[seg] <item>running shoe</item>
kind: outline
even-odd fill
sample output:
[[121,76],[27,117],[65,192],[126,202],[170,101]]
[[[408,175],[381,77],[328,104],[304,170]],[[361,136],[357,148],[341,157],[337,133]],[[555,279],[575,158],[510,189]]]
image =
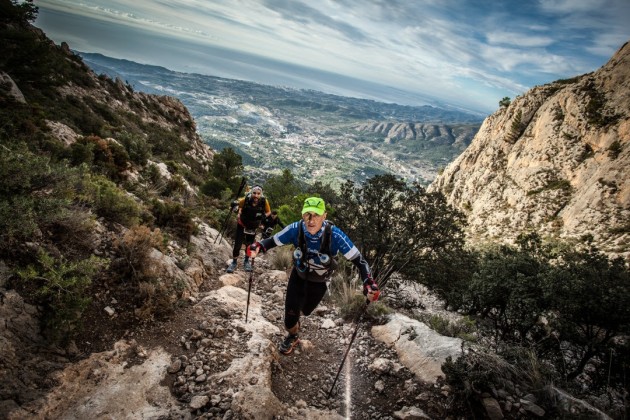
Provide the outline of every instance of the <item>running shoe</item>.
[[232,261],[228,267],[227,266],[226,272],[229,273],[233,273],[236,269],[237,266],[237,262],[236,261]]
[[299,338],[297,334],[293,335],[289,334],[279,346],[279,350],[281,353],[286,355],[290,354],[299,343]]

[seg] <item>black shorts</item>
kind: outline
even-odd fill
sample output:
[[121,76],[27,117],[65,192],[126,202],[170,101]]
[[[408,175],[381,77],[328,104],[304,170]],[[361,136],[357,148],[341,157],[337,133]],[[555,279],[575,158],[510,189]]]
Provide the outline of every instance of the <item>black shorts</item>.
[[297,270],[294,266],[289,277],[285,301],[285,328],[290,329],[296,325],[299,320],[300,314],[306,315],[310,315],[322,300],[327,290],[327,286],[326,282],[314,282],[301,278],[298,274]]

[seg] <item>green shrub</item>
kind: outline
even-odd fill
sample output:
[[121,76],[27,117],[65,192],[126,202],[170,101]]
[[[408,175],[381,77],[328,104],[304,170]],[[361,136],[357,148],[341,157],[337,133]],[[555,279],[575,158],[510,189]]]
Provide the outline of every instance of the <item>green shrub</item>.
[[[549,303],[551,312],[549,318],[550,325],[558,332],[560,339],[567,342],[567,351],[580,357],[566,358],[565,373],[568,379],[573,379],[585,371],[586,364],[596,357],[604,358],[617,337],[627,335],[630,330],[630,272],[622,258],[611,259],[594,249],[578,250],[564,251],[561,259],[546,273],[544,285],[544,294]],[[589,371],[589,375],[594,377],[593,372]]]
[[24,290],[33,290],[36,302],[44,307],[45,332],[55,342],[63,339],[80,325],[81,317],[83,312],[91,301],[88,293],[94,276],[107,265],[106,260],[93,256],[83,260],[75,261],[68,261],[62,257],[57,259],[40,250],[37,262],[22,269],[18,269],[16,273],[20,283],[18,287]]
[[466,302],[469,314],[478,314],[483,318],[491,320],[497,336],[506,341],[525,341],[532,332],[536,331],[539,319],[546,309],[545,302],[542,291],[542,280],[546,264],[537,257],[534,251],[528,249],[505,246],[500,246],[486,251],[480,255],[478,265],[468,285]]
[[165,196],[174,197],[180,197],[185,195],[187,191],[187,187],[184,178],[176,174],[171,177],[167,182],[163,193]]
[[582,162],[585,160],[593,157],[595,153],[591,146],[589,144],[585,144],[582,153],[580,154],[579,161]]
[[75,166],[79,166],[82,164],[87,164],[91,166],[94,160],[94,144],[87,142],[74,142],[70,147],[70,160],[71,164]]
[[152,203],[151,210],[155,218],[155,223],[159,226],[164,228],[179,238],[187,242],[189,238],[196,230],[196,226],[188,209],[183,206],[179,203],[170,201],[165,201],[153,200]]
[[40,232],[63,217],[73,198],[73,181],[76,177],[76,172],[69,169],[62,164],[52,162],[46,157],[37,156],[30,152],[24,147],[13,150],[5,147],[0,150],[0,253],[9,250],[18,243],[31,239]]
[[549,182],[544,186],[540,188],[533,190],[528,191],[527,194],[529,196],[534,195],[540,193],[544,191],[553,190],[559,190],[570,191],[572,187],[569,180],[564,179],[557,179]]
[[92,254],[96,246],[99,242],[96,237],[95,226],[95,215],[81,206],[74,205],[65,211],[48,227],[49,239],[53,241],[62,254],[72,259],[85,258]]
[[366,299],[362,292],[362,288],[358,279],[354,273],[346,271],[342,266],[350,264],[346,261],[341,261],[340,264],[341,269],[336,271],[330,284],[329,289],[329,297],[334,304],[339,308],[340,315],[347,320],[356,319],[365,309],[365,314],[371,317],[377,317],[391,312],[391,309],[386,306],[382,301],[373,302],[366,307]]
[[499,106],[502,108],[508,108],[511,103],[511,99],[508,97],[503,97],[499,102]]
[[216,198],[221,198],[221,193],[227,188],[227,184],[223,181],[216,178],[211,178],[202,185],[200,189],[202,193],[208,196]]
[[155,263],[150,256],[153,249],[157,249],[163,251],[165,238],[159,228],[152,231],[149,227],[141,225],[131,228],[120,238],[114,241],[115,258],[112,264],[112,278],[120,282],[119,286],[123,289],[129,300],[135,306],[134,315],[141,319],[146,320],[167,315],[173,312],[178,295],[182,291],[183,285],[173,281],[170,277],[159,277],[155,269]]
[[122,224],[124,226],[129,227],[138,225],[141,211],[140,207],[132,197],[128,196],[126,192],[117,187],[114,183],[100,176],[96,176],[88,182],[88,194],[92,196],[93,201],[96,213],[110,221]]
[[425,316],[420,316],[419,319],[441,335],[452,337],[457,337],[467,341],[475,341],[475,334],[477,330],[476,325],[474,320],[468,317],[453,322],[446,318],[436,314]]
[[524,348],[512,347],[508,349],[509,356],[501,353],[497,354],[490,351],[476,351],[470,350],[462,353],[455,361],[450,355],[442,365],[442,370],[445,375],[446,382],[452,387],[456,403],[460,405],[459,409],[468,413],[464,418],[485,418],[487,414],[482,401],[486,393],[491,393],[498,389],[512,389],[516,386],[525,394],[529,393],[540,394],[542,388],[553,380],[547,374],[532,351]]
[[135,316],[143,320],[147,320],[157,318],[162,318],[171,314],[174,312],[178,298],[176,289],[181,288],[179,285],[165,282],[164,279],[153,278],[146,281],[142,281],[138,286],[138,297],[141,303],[134,311]]
[[506,137],[506,141],[512,143],[516,141],[522,134],[526,126],[522,120],[523,115],[521,110],[518,110],[514,116],[510,125],[509,131]]
[[124,132],[119,134],[117,138],[125,148],[131,161],[141,166],[143,166],[147,164],[148,159],[151,155],[150,147],[145,137],[144,136],[127,132]]
[[[97,136],[88,136],[78,140],[77,145],[72,147],[72,164],[91,163],[98,172],[112,179],[117,180],[122,179],[121,173],[130,167],[129,156],[125,148],[118,143],[101,138]],[[89,162],[90,155],[93,162]]]

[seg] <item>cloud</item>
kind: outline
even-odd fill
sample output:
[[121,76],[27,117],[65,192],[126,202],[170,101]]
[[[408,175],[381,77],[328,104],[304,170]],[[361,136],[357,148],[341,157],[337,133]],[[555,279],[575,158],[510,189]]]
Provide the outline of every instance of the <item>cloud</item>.
[[[253,65],[267,65],[271,74],[279,63],[322,71],[370,81],[402,90],[455,97],[461,96],[461,88],[477,90],[473,95],[485,95],[489,108],[495,104],[494,95],[501,97],[529,86],[594,70],[630,37],[630,0],[541,0],[534,2],[482,2],[475,0],[328,0],[141,0],[38,0],[38,6],[101,22],[103,34],[100,38],[91,34],[71,34],[72,28],[63,29],[61,33],[97,51],[133,50],[156,55],[157,64],[167,67],[181,66],[181,54],[167,54],[163,51],[144,51],[132,44],[149,45],[147,40],[132,39],[113,45],[118,35],[105,33],[107,26],[114,28],[133,28],[140,37],[159,37],[164,44],[168,38],[190,44],[189,50],[224,52],[236,63],[242,59],[241,68],[249,68]],[[197,53],[189,67],[212,68],[212,55]],[[297,75],[293,80],[304,80],[303,76]],[[85,26],[76,23],[76,31]]]
[[356,42],[361,42],[370,38],[358,28],[344,21],[332,14],[324,13],[304,3],[293,0],[264,0],[264,4],[270,9],[279,13],[284,21],[289,22],[293,22],[310,26],[316,26],[320,28],[327,28],[337,32],[347,39]]
[[553,44],[554,40],[549,36],[537,35],[533,35],[523,32],[519,33],[500,30],[496,30],[491,32],[486,33],[486,38],[489,44],[494,45],[508,45],[520,48],[536,48],[545,47]]

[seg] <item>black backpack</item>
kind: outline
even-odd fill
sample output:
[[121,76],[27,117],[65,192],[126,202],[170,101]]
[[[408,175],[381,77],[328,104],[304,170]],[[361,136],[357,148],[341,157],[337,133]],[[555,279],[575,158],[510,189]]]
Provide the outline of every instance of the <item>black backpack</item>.
[[254,229],[258,227],[265,216],[265,210],[266,198],[263,196],[260,197],[257,204],[254,206],[252,201],[251,193],[248,193],[245,198],[244,204],[241,213],[241,220],[244,225],[248,228]]

